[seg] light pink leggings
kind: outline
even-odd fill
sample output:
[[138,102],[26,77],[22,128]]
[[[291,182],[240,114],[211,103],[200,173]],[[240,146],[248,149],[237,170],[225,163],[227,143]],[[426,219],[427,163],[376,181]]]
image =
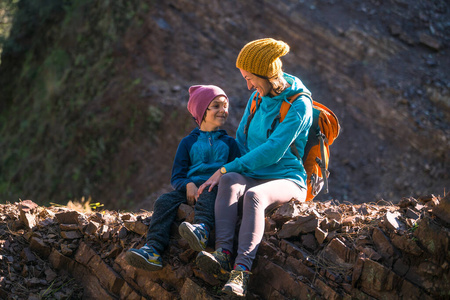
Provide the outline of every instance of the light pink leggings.
[[242,264],[251,269],[259,245],[263,237],[265,225],[265,210],[269,210],[289,201],[293,198],[303,202],[306,198],[306,190],[300,187],[292,181],[285,179],[281,179],[265,180],[250,178],[237,173],[227,173],[221,177],[215,204],[216,249],[220,248],[233,251],[233,245],[236,226],[238,222],[238,202],[240,197],[243,196],[242,222],[239,230],[238,249],[235,264]]

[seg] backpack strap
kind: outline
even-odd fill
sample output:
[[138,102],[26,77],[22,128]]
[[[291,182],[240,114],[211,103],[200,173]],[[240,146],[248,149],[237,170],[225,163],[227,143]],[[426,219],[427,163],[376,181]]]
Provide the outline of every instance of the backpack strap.
[[[282,122],[287,114],[293,102],[299,98],[300,96],[304,95],[311,99],[311,95],[305,92],[301,92],[293,95],[287,98],[288,101],[283,101],[280,108],[280,111],[273,121],[270,128],[267,131],[267,139],[275,129],[276,125]],[[252,101],[250,109],[250,113],[247,119],[246,125],[244,127],[244,135],[248,138],[248,129],[251,121],[262,100],[259,94],[255,91]],[[301,158],[297,149],[294,141],[290,146],[292,153],[301,161]]]
[[[280,111],[278,115],[276,116],[271,125],[271,127],[267,132],[267,137],[269,137],[271,133],[275,130],[276,125],[282,122],[286,116],[293,102],[298,99],[301,95],[306,95],[304,96],[310,97],[309,93],[303,92],[292,95],[286,99],[289,101],[283,101],[280,107]],[[294,154],[296,153],[298,154],[298,150],[295,150]],[[299,155],[295,156],[299,157]]]
[[[329,172],[326,168],[326,165],[324,161],[318,157],[314,158],[321,169],[324,185],[325,193],[328,193],[328,178]],[[322,133],[320,129],[319,128],[316,135],[319,141],[320,147],[321,157],[324,158],[325,156],[325,146],[324,144],[326,140],[326,136]]]
[[[289,102],[287,102],[283,101],[283,102],[280,109],[281,118],[280,116],[280,123],[282,122],[287,114],[288,111],[293,102],[301,96],[304,95],[311,99],[311,95],[310,94],[305,92],[301,92],[291,96],[288,98]],[[298,160],[302,160],[294,141],[290,146],[291,152],[296,156]]]
[[248,134],[248,130],[250,123],[253,118],[256,111],[260,104],[261,100],[261,98],[257,92],[254,92],[254,93],[250,109],[250,114],[248,115],[246,124],[244,127],[244,134],[246,137],[247,139]]

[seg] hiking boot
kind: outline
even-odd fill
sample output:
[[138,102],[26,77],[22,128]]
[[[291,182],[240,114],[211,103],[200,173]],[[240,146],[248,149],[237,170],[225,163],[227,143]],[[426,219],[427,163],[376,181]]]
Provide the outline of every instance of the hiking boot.
[[126,253],[125,259],[129,265],[138,268],[150,271],[156,271],[162,269],[162,261],[161,257],[154,247],[145,245],[139,249],[130,248]]
[[179,227],[179,232],[182,237],[187,240],[191,248],[196,251],[204,251],[207,245],[209,234],[207,230],[203,224],[191,224],[188,222],[182,222]]
[[222,289],[222,291],[230,295],[236,296],[245,297],[247,292],[249,277],[251,273],[248,271],[243,270],[240,266],[237,266],[236,269],[231,271],[229,279]]
[[200,270],[212,275],[222,281],[226,281],[229,277],[229,272],[231,268],[230,259],[231,261],[230,255],[222,252],[222,248],[220,248],[215,251],[211,253],[205,251],[201,251],[198,255],[196,259],[196,263]]

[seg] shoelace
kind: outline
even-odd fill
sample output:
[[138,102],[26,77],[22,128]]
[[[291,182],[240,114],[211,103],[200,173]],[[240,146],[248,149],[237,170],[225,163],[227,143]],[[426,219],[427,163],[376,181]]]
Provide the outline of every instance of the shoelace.
[[234,283],[243,283],[244,281],[244,273],[248,273],[249,275],[252,274],[248,271],[240,271],[232,270],[230,276],[230,281]]

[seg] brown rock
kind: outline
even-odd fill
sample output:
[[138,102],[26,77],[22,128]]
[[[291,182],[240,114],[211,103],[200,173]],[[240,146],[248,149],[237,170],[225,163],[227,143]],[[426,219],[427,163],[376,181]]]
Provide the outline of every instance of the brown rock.
[[354,252],[348,247],[339,239],[335,237],[321,252],[321,256],[326,260],[332,263],[340,265],[345,268],[349,268],[349,267],[353,266],[356,261],[356,253]]
[[135,215],[131,213],[123,213],[125,214],[121,214],[120,217],[123,221],[136,221],[137,219]]
[[316,278],[314,281],[314,285],[316,289],[320,292],[322,298],[325,299],[335,300],[342,299],[341,295],[340,295],[334,290],[336,289],[328,285],[319,278]]
[[270,261],[262,257],[259,257],[257,266],[254,271],[249,285],[251,289],[258,290],[262,295],[266,295],[269,300],[274,290],[282,294],[289,299],[305,299],[318,297],[315,291],[305,283],[298,281],[284,269]]
[[280,243],[280,247],[288,256],[292,256],[298,259],[302,260],[306,259],[307,256],[308,258],[308,254],[302,249],[298,247],[294,244],[284,239],[282,239]]
[[415,206],[415,205],[417,201],[414,199],[413,198],[409,198],[403,197],[398,204],[399,207],[402,208],[406,208],[410,206]]
[[312,269],[305,265],[302,261],[291,256],[288,256],[284,265],[284,268],[289,271],[293,273],[306,278],[311,281],[313,281],[314,277],[316,276],[316,272]]
[[29,213],[33,213],[38,206],[39,205],[35,203],[31,200],[23,200],[25,201],[21,201],[18,205],[19,210],[25,212]]
[[367,259],[363,261],[363,265],[359,281],[362,291],[378,299],[384,298],[388,298],[392,291],[396,289],[402,282],[401,278],[387,268],[380,264],[371,260]]
[[360,250],[367,258],[368,258],[372,260],[377,261],[381,259],[382,258],[380,254],[373,249],[369,247],[365,247]]
[[76,224],[60,224],[59,226],[61,230],[66,231],[76,230],[78,229],[78,225]]
[[21,252],[21,256],[23,260],[27,263],[30,263],[35,261],[36,260],[36,256],[34,255],[30,249],[31,248],[25,247]]
[[450,224],[450,193],[448,193],[445,197],[440,200],[439,204],[434,207],[433,208],[432,213],[448,224]]
[[287,221],[295,218],[299,216],[300,216],[301,211],[297,201],[291,200],[275,210],[275,211],[271,216],[271,218],[275,221],[279,223],[283,223]]
[[397,252],[396,252],[394,247],[391,243],[387,236],[385,235],[383,231],[378,228],[374,228],[372,236],[372,238],[377,250],[386,261],[391,265],[393,261],[397,256]]
[[428,219],[422,219],[417,222],[417,229],[413,232],[413,236],[418,239],[421,244],[427,249],[429,253],[436,256],[435,259],[440,260],[444,258],[449,256],[448,251],[449,240],[449,236],[448,231],[443,230],[439,225],[433,223]]
[[342,213],[337,210],[338,209],[333,208],[329,208],[325,210],[324,213],[328,219],[332,220],[336,220],[337,222],[341,222],[342,217]]
[[421,43],[435,50],[440,50],[442,45],[441,46],[441,42],[437,39],[425,33],[421,33],[419,36],[420,43]]
[[122,287],[125,283],[121,276],[120,276],[102,260],[102,258],[98,255],[85,243],[81,243],[75,256],[75,260],[80,263],[87,267],[98,279],[102,286],[106,287],[108,291],[112,292],[114,294],[119,294]]
[[311,251],[315,251],[317,248],[317,242],[314,236],[314,234],[310,233],[308,234],[302,235],[301,238],[302,245],[307,249]]
[[301,233],[305,233],[314,232],[316,227],[317,228],[319,224],[319,220],[313,215],[307,216],[301,216],[294,220],[289,221],[284,224],[278,234],[279,238],[287,238],[297,236]]
[[276,222],[270,218],[268,217],[266,217],[265,220],[265,228],[264,232],[267,233],[274,233],[276,229]]
[[61,231],[61,236],[62,238],[71,240],[74,239],[78,239],[82,237],[82,234],[78,231]]
[[104,258],[114,258],[116,257],[122,252],[123,248],[119,245],[113,245],[112,249],[103,256],[101,257]]
[[94,222],[95,221],[90,221],[86,227],[84,231],[86,234],[90,235],[94,234],[98,231],[100,227],[100,223]]
[[51,251],[51,247],[45,243],[42,239],[36,237],[32,237],[30,241],[30,249],[36,253],[41,257],[43,258],[47,258],[50,255]]
[[46,269],[44,272],[46,277],[46,281],[49,282],[51,282],[58,276],[56,272],[55,272],[51,269]]
[[27,227],[25,228],[31,229],[37,225],[37,220],[36,216],[32,213],[21,210],[20,213],[20,219],[22,223]]
[[328,234],[329,233],[323,230],[319,228],[321,227],[316,227],[315,232],[315,237],[318,243],[321,244],[324,242]]
[[147,226],[140,221],[137,221],[133,222],[124,222],[124,226],[129,230],[134,232],[140,235],[144,235],[146,234],[148,230],[148,226]]
[[385,226],[390,229],[393,230],[406,230],[406,226],[399,220],[400,214],[399,212],[387,212],[385,216],[384,215]]
[[82,214],[76,211],[72,210],[65,210],[65,211],[57,213],[55,215],[56,218],[60,224],[78,224],[78,217],[82,216]]
[[342,221],[342,225],[345,226],[350,226],[350,227],[355,225],[359,219],[359,217],[357,216],[349,216],[345,217]]
[[338,229],[341,228],[342,225],[337,221],[336,220],[332,220],[324,219],[320,224],[320,228],[326,231],[330,232]]
[[194,218],[194,209],[192,206],[185,204],[181,204],[178,209],[177,214],[177,219],[182,221],[186,221],[192,223]]
[[210,300],[214,299],[214,298],[206,294],[205,289],[201,287],[191,280],[191,279],[187,278],[180,292],[181,298],[183,300]]
[[393,245],[401,251],[407,253],[411,254],[415,256],[420,256],[423,252],[421,249],[414,240],[410,237],[406,235],[394,235],[391,240]]
[[75,262],[71,259],[65,256],[59,252],[55,249],[52,249],[51,253],[49,256],[49,260],[51,264],[55,269],[60,270],[65,270],[69,272],[73,272],[74,264]]
[[71,256],[73,254],[73,250],[68,247],[69,246],[65,244],[61,244],[61,253],[66,256]]
[[415,211],[408,207],[405,214],[405,217],[411,219],[415,220],[419,219],[420,215]]

